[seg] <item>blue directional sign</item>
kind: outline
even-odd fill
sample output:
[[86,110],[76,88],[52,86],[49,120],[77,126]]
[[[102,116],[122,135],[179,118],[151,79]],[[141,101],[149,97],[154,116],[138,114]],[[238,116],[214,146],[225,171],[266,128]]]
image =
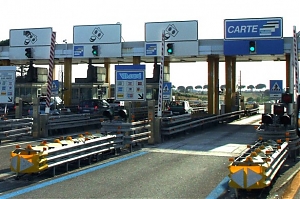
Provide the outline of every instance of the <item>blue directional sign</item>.
[[74,46],[73,49],[73,56],[76,57],[83,57],[84,55],[84,46]]
[[151,43],[145,45],[145,55],[148,56],[157,56],[157,44],[154,43],[150,44]]
[[116,100],[125,101],[145,101],[146,99],[146,91],[145,70],[146,65],[115,65],[115,89],[115,98]]
[[53,80],[52,83],[51,91],[51,95],[56,96],[54,95],[58,95],[59,91],[59,81],[57,80]]
[[283,80],[270,80],[270,99],[274,100],[278,100],[281,99],[281,95],[283,92]]
[[224,22],[224,39],[226,40],[241,39],[256,39],[277,38],[282,38],[283,36],[283,18],[279,17],[274,17],[276,18],[268,18],[246,19],[225,19]]
[[163,100],[169,100],[171,99],[172,91],[172,83],[170,82],[164,82],[163,85],[162,89],[163,93]]

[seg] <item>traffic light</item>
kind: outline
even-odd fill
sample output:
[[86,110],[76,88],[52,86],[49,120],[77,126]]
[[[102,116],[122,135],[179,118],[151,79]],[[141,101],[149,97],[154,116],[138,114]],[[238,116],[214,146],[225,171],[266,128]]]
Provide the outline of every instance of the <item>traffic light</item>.
[[25,56],[28,58],[33,58],[32,52],[32,48],[26,48],[25,51]]
[[92,48],[92,53],[94,56],[98,56],[99,54],[99,47],[97,45],[93,45]]
[[250,54],[255,54],[256,52],[256,41],[249,41],[249,50]]
[[282,93],[281,99],[282,103],[287,103],[285,104],[292,103],[293,103],[293,94],[287,93]]
[[174,53],[174,44],[172,43],[168,43],[167,46],[167,53],[170,55]]

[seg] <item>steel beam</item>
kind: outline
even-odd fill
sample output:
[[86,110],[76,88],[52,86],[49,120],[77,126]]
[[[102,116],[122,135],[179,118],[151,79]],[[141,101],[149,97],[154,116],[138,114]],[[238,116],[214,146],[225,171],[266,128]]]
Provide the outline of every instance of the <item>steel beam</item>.
[[66,106],[70,106],[71,105],[72,93],[72,58],[65,58],[64,61],[64,87],[67,89],[64,92],[64,98],[63,96],[64,103]]
[[110,71],[110,59],[108,58],[104,58],[104,65],[106,72],[105,84],[106,83],[108,83],[108,88],[107,93],[108,91],[107,95],[110,99],[111,96],[111,88],[110,84],[111,86],[110,78],[110,74],[111,76]]

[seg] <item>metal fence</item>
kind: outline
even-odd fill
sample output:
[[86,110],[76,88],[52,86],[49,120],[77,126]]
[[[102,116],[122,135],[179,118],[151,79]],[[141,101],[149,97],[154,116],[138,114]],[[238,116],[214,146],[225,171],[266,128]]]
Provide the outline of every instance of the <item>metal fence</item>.
[[10,138],[18,139],[19,137],[31,135],[32,134],[33,118],[25,118],[21,119],[16,119],[0,120],[0,143],[1,145],[1,141],[5,139],[12,139]]

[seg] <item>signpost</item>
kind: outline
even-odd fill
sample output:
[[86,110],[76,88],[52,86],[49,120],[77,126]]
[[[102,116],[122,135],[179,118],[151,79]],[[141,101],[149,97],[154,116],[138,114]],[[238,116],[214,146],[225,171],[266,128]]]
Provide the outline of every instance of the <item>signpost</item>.
[[0,83],[1,87],[0,103],[5,104],[12,104],[14,103],[15,89],[16,71],[16,67],[14,66],[1,66],[0,69]]
[[283,26],[283,19],[280,17],[273,18],[268,18],[246,19],[224,19],[224,55],[228,56],[239,55],[257,55],[284,54]]
[[163,85],[163,100],[170,100],[172,95],[172,83],[170,82],[164,82]]
[[146,99],[146,89],[145,70],[146,66],[144,65],[115,65],[115,99],[121,101],[145,101]]
[[280,100],[283,92],[283,80],[270,80],[270,99],[273,100]]
[[53,80],[52,83],[51,95],[54,96],[58,96],[59,92],[59,81],[57,80]]

